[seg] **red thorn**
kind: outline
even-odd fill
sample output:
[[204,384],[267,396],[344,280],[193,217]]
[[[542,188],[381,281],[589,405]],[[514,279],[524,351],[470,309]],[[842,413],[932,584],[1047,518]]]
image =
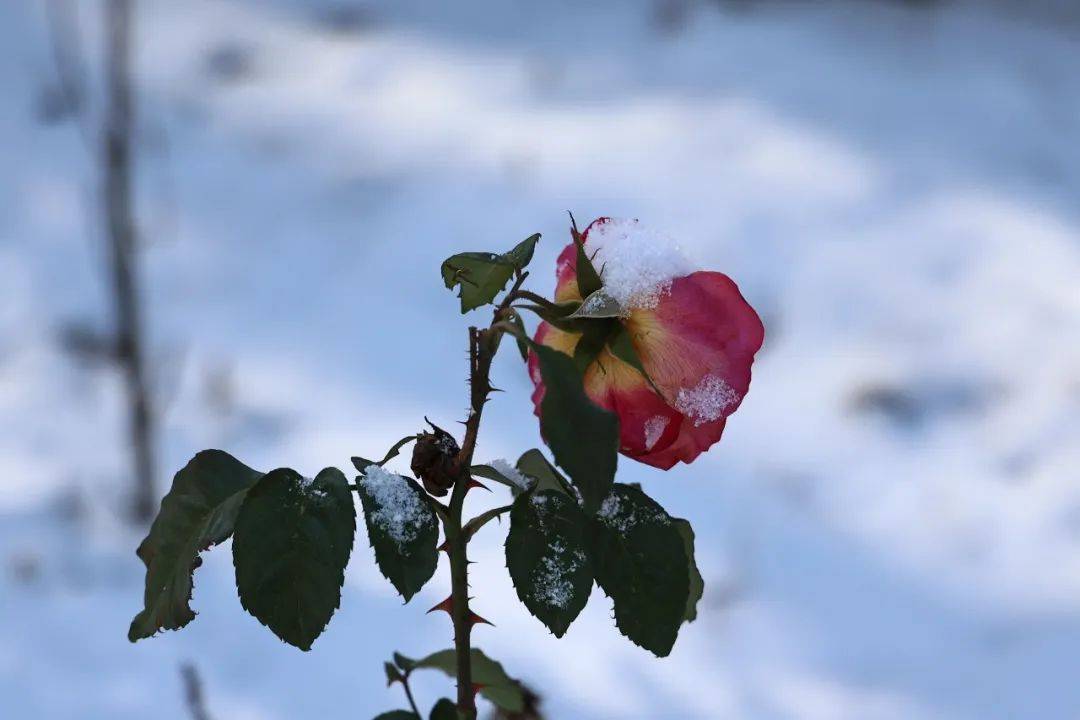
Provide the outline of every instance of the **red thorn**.
[[477,488],[481,488],[491,493],[491,490],[487,487],[478,481],[474,479],[470,479],[467,485],[467,489]]
[[473,696],[475,700],[475,698],[477,693],[487,685],[477,683],[473,683],[472,687],[473,691]]
[[486,624],[495,627],[494,624],[482,617],[475,613],[470,612],[470,616],[469,620],[472,625],[481,624]]
[[445,540],[442,544],[437,547],[437,551],[442,551],[450,553],[450,549],[449,540]]
[[453,605],[453,601],[452,596],[448,596],[444,601],[442,601],[427,611],[427,614],[440,610],[444,611],[452,615]]

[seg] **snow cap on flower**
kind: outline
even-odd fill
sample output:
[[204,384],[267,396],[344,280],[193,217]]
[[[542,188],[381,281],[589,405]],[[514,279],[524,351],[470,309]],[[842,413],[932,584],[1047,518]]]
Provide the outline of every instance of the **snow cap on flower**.
[[[602,278],[604,292],[626,310],[618,320],[625,327],[648,378],[605,348],[584,371],[585,391],[594,402],[619,416],[621,454],[665,470],[680,461],[688,463],[720,439],[728,416],[738,408],[749,388],[752,362],[763,341],[765,331],[758,316],[729,277],[719,272],[696,271],[672,239],[641,225],[637,220],[598,218],[581,234],[585,251]],[[572,242],[560,254],[557,265],[556,301],[583,301],[577,280],[577,248]],[[572,356],[581,334],[561,330],[544,321],[537,330],[534,340]],[[530,375],[536,387],[532,398],[538,415],[544,391],[535,354],[530,357]]]

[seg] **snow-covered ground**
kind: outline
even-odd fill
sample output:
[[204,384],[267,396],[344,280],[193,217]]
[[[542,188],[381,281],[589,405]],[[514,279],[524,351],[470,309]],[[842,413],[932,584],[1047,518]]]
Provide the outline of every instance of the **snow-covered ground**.
[[[438,275],[438,262],[459,249],[505,249],[534,231],[545,234],[533,264],[537,290],[553,287],[554,258],[567,239],[565,214],[635,216],[675,236],[702,265],[729,272],[764,317],[768,334],[749,395],[718,446],[692,466],[663,473],[624,460],[620,479],[640,482],[673,513],[693,520],[707,587],[701,616],[660,661],[620,637],[601,592],[561,641],[518,606],[501,559],[502,530],[486,528],[476,542],[476,607],[499,627],[477,630],[477,644],[543,693],[550,718],[728,718],[736,720],[1053,720],[1080,717],[1080,224],[1080,26],[959,3],[932,10],[873,3],[691,3],[682,24],[658,26],[652,2],[387,1],[350,15],[325,1],[145,0],[139,4],[140,202],[156,396],[164,408],[160,470],[169,475],[201,447],[223,447],[259,469],[291,465],[307,475],[357,454],[376,455],[428,416],[448,427],[464,413],[464,325]],[[186,629],[131,646],[124,633],[141,600],[140,533],[118,523],[126,470],[119,380],[112,370],[66,351],[74,328],[108,328],[105,252],[93,207],[94,164],[73,121],[47,121],[55,75],[42,2],[13,0],[0,7],[0,354],[0,718],[185,718],[178,664],[196,663],[216,719],[364,718],[403,704],[397,688],[386,690],[380,663],[394,649],[416,656],[450,644],[446,618],[422,613],[447,592],[445,567],[406,608],[376,571],[361,530],[341,609],[309,655],[284,645],[238,607],[228,551],[211,552],[196,577],[196,620]],[[521,362],[504,353],[479,457],[512,457],[539,442]],[[85,51],[97,54],[97,2],[78,2]],[[445,678],[428,676],[416,688],[426,705],[451,689]]]

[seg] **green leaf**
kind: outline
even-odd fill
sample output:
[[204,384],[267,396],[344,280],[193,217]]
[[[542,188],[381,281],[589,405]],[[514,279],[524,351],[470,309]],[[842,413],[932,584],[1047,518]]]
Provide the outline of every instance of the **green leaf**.
[[470,473],[475,476],[490,480],[507,486],[515,496],[521,492],[521,488],[511,479],[506,476],[491,465],[485,464],[478,464],[470,467]]
[[404,677],[398,668],[393,664],[389,662],[384,662],[384,671],[387,678],[387,685],[389,686],[396,682],[404,681]]
[[144,609],[136,615],[130,626],[128,637],[132,642],[153,636],[157,631],[178,629],[189,623],[195,615],[190,606],[194,570],[202,563],[198,553],[227,539],[232,533],[237,514],[247,492],[263,475],[220,450],[207,450],[199,453],[177,473],[148,534],[137,549],[137,555],[146,565]]
[[373,465],[384,466],[388,462],[399,454],[401,449],[407,444],[417,439],[417,435],[411,435],[403,438],[395,443],[387,452],[382,460],[376,462],[361,457],[355,456],[351,458],[353,464],[359,472],[363,473],[369,465]]
[[663,508],[638,488],[617,482],[593,519],[593,561],[598,584],[613,601],[616,625],[631,641],[661,657],[669,654],[686,615],[690,590],[689,564],[682,535],[678,526]]
[[352,548],[356,525],[355,508],[346,477],[337,468],[325,468],[310,482],[291,469],[283,468],[268,472],[247,495],[237,516],[233,544],[233,555],[238,593],[243,607],[284,641],[306,651],[320,634],[339,605],[345,570]]
[[570,357],[547,346],[533,343],[532,348],[537,355],[545,390],[540,409],[542,435],[552,450],[556,461],[569,475],[573,483],[581,493],[586,512],[594,512],[610,490],[616,470],[619,433],[617,416],[595,405],[585,393],[581,375]]
[[[511,712],[521,712],[524,708],[524,699],[519,685],[507,675],[500,663],[489,658],[481,650],[473,648],[470,653],[472,682],[481,686],[480,694],[502,709]],[[454,649],[448,649],[431,654],[417,663],[416,668],[428,668],[440,670],[452,678],[456,678],[456,654]]]
[[695,553],[695,534],[689,521],[684,519],[672,518],[684,543],[684,549],[688,558],[689,588],[684,622],[693,622],[697,617],[697,605],[703,596],[704,588],[703,578],[696,564]]
[[522,241],[509,252],[502,256],[513,265],[518,270],[524,270],[531,261],[533,256],[535,247],[541,237],[540,233],[536,233]]
[[602,287],[586,297],[578,308],[568,317],[572,319],[583,318],[616,318],[626,316],[627,310]]
[[401,671],[408,673],[415,667],[416,661],[395,651],[392,656],[395,664]]
[[587,518],[573,499],[554,489],[521,494],[514,503],[510,515],[510,526],[505,545],[507,567],[519,598],[528,610],[558,637],[562,637],[572,622],[586,606],[593,585],[593,570],[590,557]]
[[574,497],[570,484],[547,459],[540,450],[535,448],[527,451],[521,455],[516,464],[517,469],[523,474],[536,480],[535,491],[554,490],[570,497]]
[[407,710],[395,710],[383,713],[375,717],[374,720],[423,720],[417,714]]
[[415,480],[381,470],[375,474],[369,466],[366,475],[358,479],[357,488],[364,511],[369,540],[380,570],[407,602],[418,592],[434,573],[437,565],[438,524],[435,513],[425,492]]
[[435,705],[430,713],[429,720],[459,720],[460,717],[455,703],[447,698],[441,698]]
[[444,261],[441,267],[441,275],[448,290],[460,286],[461,312],[465,313],[480,306],[491,303],[515,272],[523,270],[531,260],[536,243],[540,237],[538,233],[519,243],[512,251],[500,255],[483,252],[467,252],[454,255]]

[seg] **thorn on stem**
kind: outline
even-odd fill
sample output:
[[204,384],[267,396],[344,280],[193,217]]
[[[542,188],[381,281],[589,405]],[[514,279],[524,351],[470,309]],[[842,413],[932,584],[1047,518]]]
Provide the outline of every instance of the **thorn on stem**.
[[452,615],[453,607],[453,600],[452,596],[448,596],[447,598],[428,610],[426,614],[441,610],[447,612],[448,615]]

